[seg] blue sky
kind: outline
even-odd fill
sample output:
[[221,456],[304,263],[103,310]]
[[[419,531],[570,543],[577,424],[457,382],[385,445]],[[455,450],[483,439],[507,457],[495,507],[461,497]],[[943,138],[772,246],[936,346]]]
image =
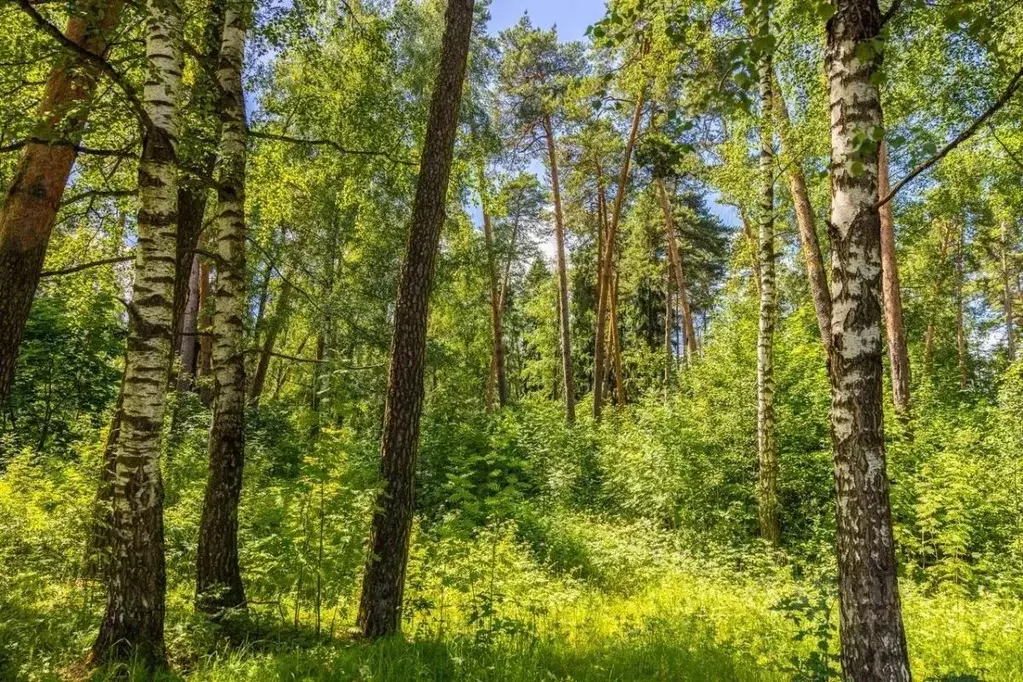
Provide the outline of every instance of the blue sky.
[[605,13],[605,0],[493,0],[490,8],[491,14],[490,31],[495,33],[516,23],[524,12],[527,10],[535,26],[546,28],[556,24],[561,40],[575,40],[582,39],[586,28],[600,19]]

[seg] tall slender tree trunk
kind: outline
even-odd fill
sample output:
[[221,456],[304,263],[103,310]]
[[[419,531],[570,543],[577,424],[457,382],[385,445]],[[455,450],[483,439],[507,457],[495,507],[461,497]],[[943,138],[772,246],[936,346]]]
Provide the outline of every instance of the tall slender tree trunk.
[[286,280],[282,285],[280,297],[277,302],[273,320],[267,330],[251,384],[249,395],[250,405],[254,407],[258,406],[263,392],[270,362],[277,338],[284,326],[290,313],[290,304],[292,288]]
[[414,478],[423,396],[424,361],[430,289],[443,222],[473,16],[474,0],[448,0],[439,68],[432,98],[409,235],[396,304],[381,451],[381,474],[385,487],[378,498],[373,519],[357,625],[365,637],[375,638],[394,634],[400,630],[405,579],[412,522]]
[[[202,36],[200,64],[190,89],[189,108],[200,113],[198,117],[190,117],[185,121],[195,121],[183,129],[182,138],[189,141],[189,148],[195,149],[195,158],[186,158],[188,162],[196,166],[203,175],[210,176],[214,173],[221,136],[221,121],[219,84],[214,81],[214,74],[219,70],[226,10],[229,0],[205,0],[207,4],[206,20]],[[203,180],[182,172],[179,176],[178,199],[178,224],[174,308],[174,327],[176,335],[182,332],[183,318],[187,304],[189,268],[204,225],[208,200],[208,188]]]
[[245,598],[238,557],[238,513],[244,465],[246,384],[244,324],[247,304],[245,258],[245,214],[246,117],[242,80],[247,20],[245,3],[232,3],[226,10],[218,77],[221,93],[222,132],[216,241],[218,260],[213,320],[214,409],[209,441],[209,472],[203,505],[197,555],[196,603],[198,608],[218,618],[227,610],[245,607]]
[[1006,353],[1009,363],[1014,362],[1016,358],[1015,343],[1014,298],[1015,294],[1014,285],[1015,275],[1012,262],[1012,241],[1010,223],[1008,219],[1003,218],[1001,222],[1000,237],[1001,260],[1003,283],[1003,308],[1006,342]]
[[[904,321],[895,240],[892,202],[888,201],[880,209],[882,276],[885,326],[887,334],[891,371],[893,398],[896,415],[902,419],[908,418],[910,409],[910,369],[906,331]],[[882,141],[879,151],[878,164],[878,186],[880,199],[886,196],[890,190],[887,144]]]
[[193,256],[188,282],[187,303],[182,318],[182,322],[178,345],[178,354],[180,358],[182,370],[178,380],[178,391],[186,391],[193,386],[197,371],[196,363],[198,342],[197,336],[198,332],[200,270],[199,256]]
[[[761,537],[776,546],[780,541],[779,506],[777,489],[779,468],[778,455],[774,434],[774,336],[776,317],[773,172],[774,174],[773,77],[772,55],[769,48],[760,53],[758,66],[761,104],[760,123],[760,161],[759,232],[760,294],[757,365],[758,420],[757,424],[759,465],[758,476],[758,518]],[[761,38],[770,36],[770,0],[760,0],[758,6],[758,33]]]
[[[212,374],[212,351],[213,339],[211,334],[212,322],[212,310],[210,286],[212,273],[208,264],[205,259],[200,259],[199,304],[198,331],[199,335],[199,357],[197,363],[197,377],[207,377]],[[204,405],[209,406],[212,401],[212,392],[205,386],[200,392],[200,396]]]
[[566,417],[569,424],[575,422],[575,399],[573,363],[571,340],[571,323],[569,310],[567,264],[565,245],[563,217],[559,177],[553,127],[549,116],[544,119],[543,124],[547,147],[554,205],[557,270],[559,293],[558,307],[561,341],[563,377],[565,393]]
[[[789,164],[788,178],[790,193],[795,211],[798,231],[819,330],[826,357],[831,355],[831,299],[823,257],[816,229],[813,208],[810,200],[806,182],[803,162],[802,158],[791,158]],[[774,104],[778,122],[781,141],[786,152],[791,155],[798,154],[792,143],[791,123],[786,103],[782,94],[779,83],[776,76],[773,80],[774,90]]]
[[[501,408],[507,404],[507,386],[506,382],[502,320],[501,286],[498,279],[496,256],[492,224],[486,197],[486,190],[481,170],[480,190],[483,208],[484,235],[488,261],[488,271],[490,283],[491,315],[491,321],[493,337],[492,360],[491,364],[495,372],[498,403]],[[492,405],[492,397],[487,400],[488,410]]]
[[611,337],[613,366],[615,375],[615,386],[616,404],[623,407],[626,403],[622,360],[620,329],[618,324],[617,309],[618,296],[619,274],[616,268],[613,281],[609,315]]
[[969,374],[967,340],[965,322],[965,298],[964,294],[965,274],[965,224],[959,230],[956,248],[956,269],[955,292],[956,305],[957,337],[956,347],[961,390],[965,391],[967,387]]
[[147,4],[146,51],[151,73],[144,90],[144,106],[150,119],[139,168],[139,192],[138,237],[130,330],[127,345],[123,405],[113,481],[113,542],[108,579],[106,612],[92,650],[95,661],[126,661],[136,656],[151,667],[164,664],[165,564],[163,522],[163,489],[160,468],[161,438],[172,349],[176,227],[177,181],[176,155],[177,113],[182,67],[180,47],[182,26],[181,7],[175,0],[152,0]]
[[905,682],[911,678],[898,589],[883,430],[881,338],[881,260],[877,154],[863,153],[857,146],[857,135],[875,135],[883,123],[879,93],[871,78],[877,64],[862,59],[861,45],[872,45],[880,32],[881,16],[876,0],[837,0],[837,13],[828,21],[825,60],[829,90],[831,159],[832,323],[833,344],[831,433],[834,446],[842,674],[848,682]]
[[628,185],[632,155],[638,134],[646,92],[645,86],[638,96],[627,142],[616,195],[603,246],[603,255],[600,262],[601,270],[598,282],[598,301],[595,325],[593,411],[595,419],[600,420],[603,404],[603,371],[605,352],[607,316],[608,315],[611,273],[617,230]]
[[[32,131],[33,138],[41,141],[27,144],[21,153],[0,212],[0,311],[0,411],[6,402],[12,384],[19,345],[31,309],[55,219],[76,155],[74,145],[80,140],[90,107],[84,105],[95,93],[98,77],[95,68],[75,53],[62,52],[48,77],[37,112],[38,121]],[[119,23],[124,0],[86,0],[68,21],[65,34],[74,43],[95,54],[105,54],[109,37]]]
[[669,262],[665,270],[664,350],[665,354],[664,383],[665,389],[665,399],[669,396],[674,375],[674,356],[672,335],[674,327],[674,312],[672,287],[673,279],[671,266]]
[[673,211],[663,179],[658,178],[655,183],[665,221],[668,252],[670,267],[673,271],[677,287],[679,302],[682,312],[682,320],[687,356],[690,361],[696,358],[698,350],[698,342],[696,337],[692,311],[688,298],[687,285],[682,254],[678,246],[677,233]]

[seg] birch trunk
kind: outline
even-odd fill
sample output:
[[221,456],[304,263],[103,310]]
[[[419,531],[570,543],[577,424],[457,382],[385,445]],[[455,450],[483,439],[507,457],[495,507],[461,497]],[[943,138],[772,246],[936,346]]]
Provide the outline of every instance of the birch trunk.
[[[85,104],[95,93],[98,73],[86,60],[74,53],[61,53],[47,80],[37,112],[38,121],[32,132],[34,138],[44,141],[65,142],[70,144],[30,143],[22,150],[0,212],[0,321],[0,406],[5,404],[11,388],[19,346],[37,288],[54,222],[76,155],[73,145],[80,140],[89,110]],[[123,1],[87,0],[68,22],[65,33],[70,40],[93,53],[103,55],[107,49],[107,39],[119,23]]]
[[549,116],[544,119],[543,124],[547,147],[552,186],[555,220],[556,253],[559,297],[558,306],[561,341],[563,378],[567,421],[571,425],[575,420],[575,403],[568,291],[567,264],[566,258],[563,217],[557,159],[552,123]]
[[[891,372],[893,399],[896,415],[902,419],[908,418],[910,409],[910,367],[897,261],[892,204],[889,200],[880,209],[882,274],[885,326],[887,334]],[[880,146],[878,165],[878,185],[880,198],[886,197],[890,190],[888,167],[887,146],[883,141]]]
[[[773,69],[771,52],[766,48],[759,57],[759,86],[761,102],[760,125],[760,179],[758,248],[760,267],[760,295],[757,356],[758,436],[758,518],[761,537],[773,545],[779,544],[780,536],[777,483],[779,467],[778,456],[774,435],[774,368],[773,363],[776,314],[773,175],[774,169],[773,136]],[[758,8],[758,34],[762,37],[770,36],[770,0],[760,0]]]
[[842,674],[848,682],[904,682],[911,679],[898,590],[883,431],[881,339],[881,265],[877,154],[857,148],[855,134],[876,135],[883,122],[879,93],[871,78],[876,65],[857,56],[857,47],[875,41],[882,21],[876,0],[837,0],[837,13],[828,21],[825,60],[829,91],[832,184],[830,233],[832,242],[832,331],[833,339],[831,432],[834,446]]
[[150,72],[144,88],[144,105],[152,124],[147,131],[139,168],[139,190],[138,239],[130,329],[127,345],[122,416],[114,466],[112,532],[113,548],[108,575],[106,612],[91,652],[97,662],[126,662],[136,657],[150,668],[165,664],[164,635],[165,591],[166,585],[163,522],[163,490],[160,467],[161,439],[171,356],[177,197],[176,139],[177,131],[177,105],[181,79],[181,6],[174,0],[152,0],[147,4],[146,51]]
[[214,375],[214,398],[213,419],[209,439],[209,471],[201,519],[197,558],[196,604],[199,609],[216,618],[231,609],[244,608],[245,600],[238,558],[238,507],[242,486],[245,438],[245,353],[244,324],[247,302],[245,260],[245,214],[246,117],[242,79],[246,34],[246,9],[242,3],[233,3],[226,9],[218,77],[222,99],[221,107],[222,127],[216,244],[218,263],[214,300],[212,360]]
[[606,328],[609,303],[609,289],[616,234],[627,189],[632,155],[637,139],[645,96],[645,87],[637,99],[636,105],[627,142],[615,200],[603,245],[603,255],[600,262],[601,270],[598,282],[598,301],[595,325],[593,412],[595,419],[600,420],[603,403],[603,369],[605,356]]
[[445,25],[439,68],[434,88],[405,257],[397,297],[381,450],[381,474],[385,487],[378,498],[373,519],[357,624],[365,637],[376,638],[397,633],[401,627],[403,596],[413,512],[414,476],[423,399],[424,362],[430,288],[443,222],[473,17],[474,0],[449,0],[445,15]]

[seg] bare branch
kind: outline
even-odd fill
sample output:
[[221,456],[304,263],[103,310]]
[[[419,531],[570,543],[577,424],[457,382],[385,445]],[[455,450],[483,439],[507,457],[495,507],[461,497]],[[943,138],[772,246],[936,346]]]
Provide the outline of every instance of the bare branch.
[[1006,89],[998,99],[977,119],[954,139],[929,159],[915,167],[907,176],[894,185],[889,193],[874,206],[880,208],[890,201],[905,185],[942,159],[960,144],[972,137],[981,126],[1007,103],[1015,93],[1019,87],[1023,78],[1023,67],[1021,67],[1010,81]]
[[95,267],[111,264],[133,261],[134,257],[133,255],[122,256],[109,258],[56,270],[42,271],[39,276],[43,278],[61,276],[71,274]]

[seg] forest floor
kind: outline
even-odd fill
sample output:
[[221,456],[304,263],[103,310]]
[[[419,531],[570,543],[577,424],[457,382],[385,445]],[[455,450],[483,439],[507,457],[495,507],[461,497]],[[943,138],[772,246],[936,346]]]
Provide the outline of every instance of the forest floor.
[[[192,615],[187,587],[181,584],[170,594],[167,635],[172,671],[155,678],[136,670],[129,678],[221,682],[240,680],[375,680],[391,682],[421,680],[525,681],[732,680],[837,680],[835,608],[826,592],[771,566],[746,566],[743,573],[675,560],[635,572],[642,583],[608,590],[583,580],[537,575],[506,536],[497,536],[466,551],[464,559],[479,566],[474,589],[425,578],[413,568],[407,605],[410,612],[404,636],[370,644],[352,639],[348,629],[352,620],[351,606],[323,610],[319,635],[315,630],[316,612],[301,610],[298,628],[280,605],[255,604],[246,618],[225,629],[215,629]],[[945,593],[928,596],[907,584],[903,597],[915,679],[936,682],[1023,680],[1023,608],[1017,603]],[[0,598],[0,677],[4,680],[88,680],[84,660],[101,604],[97,588],[77,592],[70,581]],[[124,677],[123,671],[99,671],[90,679],[111,680]]]

